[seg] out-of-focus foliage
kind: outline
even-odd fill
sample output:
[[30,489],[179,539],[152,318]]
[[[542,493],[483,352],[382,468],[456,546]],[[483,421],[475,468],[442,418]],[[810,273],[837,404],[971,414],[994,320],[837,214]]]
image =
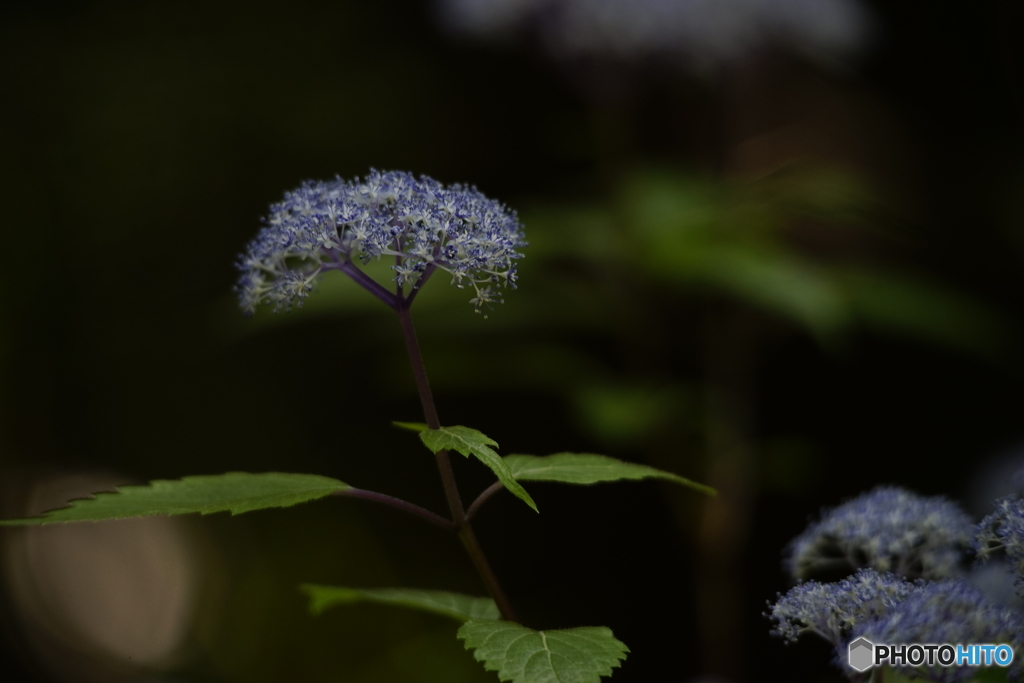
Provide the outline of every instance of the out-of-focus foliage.
[[[642,172],[628,178],[611,206],[580,209],[559,216],[565,238],[556,248],[561,256],[592,259],[607,268],[626,263],[655,286],[686,287],[691,294],[720,292],[788,319],[826,341],[858,323],[983,352],[992,352],[1001,340],[997,315],[983,305],[922,277],[851,260],[844,255],[832,260],[800,247],[798,239],[858,230],[875,231],[885,217],[866,192],[849,178],[828,169],[809,169],[748,182],[724,183],[679,174]],[[542,214],[540,230],[554,222]],[[574,246],[585,245],[580,254]]]

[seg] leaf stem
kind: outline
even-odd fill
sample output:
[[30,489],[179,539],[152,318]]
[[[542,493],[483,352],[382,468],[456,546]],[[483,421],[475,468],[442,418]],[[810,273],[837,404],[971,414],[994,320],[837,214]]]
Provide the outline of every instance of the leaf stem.
[[[487,589],[497,605],[504,621],[518,622],[514,611],[483,551],[473,531],[459,494],[449,455],[446,450],[439,450],[435,456],[456,531]],[[440,429],[440,423],[407,302],[396,307],[427,425],[431,429]]]
[[504,488],[503,483],[499,480],[494,483],[478,495],[468,509],[466,515],[468,520],[472,519],[480,507],[496,493]]
[[407,501],[381,493],[355,488],[349,488],[332,493],[332,495],[362,499],[384,504],[407,512],[448,531],[456,531],[455,523],[435,513]]

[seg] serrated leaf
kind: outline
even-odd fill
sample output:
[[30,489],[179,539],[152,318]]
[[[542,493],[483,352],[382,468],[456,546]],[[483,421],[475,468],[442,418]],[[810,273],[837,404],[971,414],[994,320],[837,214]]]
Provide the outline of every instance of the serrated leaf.
[[287,507],[323,497],[337,491],[352,488],[341,481],[317,475],[278,473],[259,473],[230,472],[222,475],[189,476],[179,480],[155,480],[146,485],[119,487],[117,492],[99,492],[95,497],[71,501],[68,507],[47,512],[43,516],[25,519],[0,521],[1,525],[30,525],[85,521],[94,521],[158,515],[175,515],[195,513],[208,514],[226,511],[236,514],[272,507]]
[[333,606],[361,602],[370,602],[407,607],[434,613],[464,622],[472,619],[493,620],[501,618],[499,611],[493,599],[436,590],[423,590],[404,588],[388,588],[366,589],[305,584],[299,588],[310,597],[310,610],[316,615]]
[[414,432],[422,432],[430,428],[424,423],[394,421],[393,421],[392,422],[393,425],[401,429]]
[[476,457],[492,471],[509,491],[529,505],[535,512],[539,512],[535,503],[528,493],[515,479],[506,462],[489,446],[498,446],[496,442],[477,430],[462,426],[444,427],[437,430],[428,429],[420,432],[420,437],[423,442],[432,452],[436,453],[441,450],[454,450],[468,457],[472,455]]
[[681,476],[644,465],[626,462],[606,456],[595,454],[560,453],[547,456],[538,456],[515,454],[504,458],[516,480],[522,481],[546,481],[585,485],[604,482],[657,478],[686,486],[710,495],[717,495],[715,489],[692,481]]
[[483,663],[487,670],[496,671],[500,680],[515,683],[599,683],[601,677],[611,675],[612,669],[618,667],[629,651],[622,642],[614,638],[611,630],[605,627],[585,627],[559,630],[537,631],[512,622],[487,620],[471,620],[461,626],[456,635],[465,642],[466,649],[474,649],[474,657]]

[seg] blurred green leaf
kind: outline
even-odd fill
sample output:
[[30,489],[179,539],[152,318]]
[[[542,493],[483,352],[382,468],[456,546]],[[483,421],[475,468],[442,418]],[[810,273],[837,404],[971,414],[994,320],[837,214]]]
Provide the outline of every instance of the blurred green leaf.
[[637,267],[661,280],[676,284],[704,285],[727,293],[751,304],[791,318],[820,336],[829,336],[848,322],[849,312],[840,291],[823,270],[784,246],[775,234],[779,218],[768,208],[760,206],[751,207],[723,185],[670,175],[640,174],[625,187],[622,201],[632,241],[632,256]]
[[430,612],[465,622],[471,619],[500,619],[500,612],[491,598],[474,597],[446,591],[393,588],[365,589],[305,584],[299,588],[310,597],[310,610],[316,615],[333,606],[365,602],[401,606]]
[[401,429],[418,433],[426,430],[430,428],[425,423],[407,422],[393,421],[392,424]]
[[473,649],[475,658],[483,663],[487,670],[496,671],[500,680],[515,683],[599,683],[601,677],[610,676],[630,650],[614,637],[611,630],[605,627],[584,627],[560,630],[537,631],[512,622],[483,620],[470,620],[461,627],[456,635],[464,641],[467,649]]
[[[1006,683],[1008,677],[1009,669],[1005,667],[991,666],[981,668],[972,680],[972,683]],[[891,669],[887,669],[886,674],[886,681],[895,680],[900,682],[913,680],[906,677],[895,678],[897,677],[890,678],[888,675]]]
[[[452,637],[451,629],[444,624],[432,630],[423,632],[392,647],[386,655],[389,672],[372,678],[371,683],[390,683],[397,680],[403,683],[496,683],[492,674],[483,670],[473,658],[467,654],[461,642]],[[346,683],[349,677],[346,670]]]
[[711,495],[718,494],[714,489],[677,475],[640,464],[630,463],[606,456],[595,454],[560,453],[547,456],[538,456],[515,454],[506,456],[505,460],[516,479],[522,481],[544,481],[586,485],[597,483],[655,478],[677,483]]
[[[723,237],[721,229],[730,210],[735,208],[723,184],[691,176],[646,170],[635,172],[622,186],[619,198],[624,217],[629,223],[630,233],[650,242],[680,246],[698,241]],[[733,222],[725,228],[733,231],[740,226]]]
[[[970,678],[970,683],[1005,683],[1007,680],[1007,669],[1000,667],[986,667],[978,670],[974,677]],[[924,679],[920,677],[912,677],[905,674],[899,669],[886,666],[882,668],[880,678],[887,683],[916,683]]]
[[743,189],[755,199],[772,207],[775,211],[802,216],[809,216],[827,221],[830,229],[840,225],[861,225],[881,213],[875,193],[862,177],[841,168],[818,165],[788,164],[747,184]]
[[867,325],[882,330],[916,336],[920,338],[987,355],[997,352],[1004,343],[1005,332],[999,315],[982,303],[939,284],[902,275],[879,273],[861,269],[836,270],[835,276],[855,315]]
[[534,501],[522,486],[516,481],[504,460],[490,447],[499,445],[495,441],[478,431],[464,426],[454,426],[420,432],[420,437],[423,442],[432,452],[436,453],[441,450],[454,450],[467,457],[473,455],[490,468],[507,489],[530,506],[535,512],[539,512]]
[[615,229],[613,213],[605,206],[595,205],[559,206],[542,205],[530,207],[521,212],[524,224],[528,225],[530,246],[523,264],[525,268],[535,252],[543,257],[564,256],[594,262],[606,262],[622,255],[622,238]]
[[688,418],[693,419],[694,399],[681,385],[657,386],[636,383],[608,382],[599,383],[589,382],[573,392],[573,402],[580,419],[590,433],[599,439],[616,444],[627,445],[636,443],[661,426],[670,425],[678,433],[680,424],[686,425]]
[[302,474],[232,472],[221,475],[190,476],[179,480],[155,480],[146,485],[119,487],[117,492],[99,492],[92,498],[71,501],[68,507],[51,511],[40,517],[0,521],[4,525],[32,525],[84,521],[94,521],[160,515],[175,515],[195,513],[208,514],[225,511],[236,514],[273,507],[287,507],[323,497],[351,487],[343,482],[323,476]]
[[887,683],[910,683],[910,681],[920,680],[916,678],[911,678],[902,674],[900,671],[889,667],[884,667],[882,676],[884,681]]
[[998,316],[969,297],[932,282],[903,274],[832,265],[812,254],[806,254],[788,241],[781,229],[801,216],[811,215],[835,225],[861,223],[878,210],[870,192],[849,174],[817,168],[788,170],[744,186],[732,186],[671,173],[637,172],[624,186],[619,199],[630,240],[631,255],[637,267],[657,279],[679,285],[706,286],[790,319],[823,339],[850,328],[858,320],[868,326],[989,355],[1000,347],[1004,333]]
[[776,250],[750,248],[743,245],[709,248],[699,253],[689,269],[688,276],[697,281],[712,285],[747,302],[790,318],[820,336],[829,336],[849,322],[849,311],[839,289],[827,276],[827,272],[798,258]]

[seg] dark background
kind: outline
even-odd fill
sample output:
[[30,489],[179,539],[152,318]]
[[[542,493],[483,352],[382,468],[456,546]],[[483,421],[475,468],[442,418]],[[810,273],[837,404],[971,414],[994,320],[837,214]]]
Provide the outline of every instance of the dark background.
[[[414,308],[443,423],[475,426],[500,442],[503,453],[601,452],[742,490],[729,564],[739,607],[734,662],[702,660],[701,559],[717,542],[700,533],[704,502],[694,492],[646,482],[589,488],[529,487],[544,514],[538,517],[509,496],[495,498],[478,518],[481,541],[527,623],[540,629],[604,623],[632,649],[615,681],[685,681],[707,674],[733,679],[834,680],[826,645],[810,642],[787,648],[769,636],[764,603],[789,585],[780,565],[783,548],[819,509],[883,482],[962,499],[987,460],[1021,447],[1020,353],[1024,97],[1019,2],[871,3],[878,27],[873,45],[854,67],[835,74],[773,49],[711,80],[659,65],[560,64],[528,40],[491,46],[442,31],[429,4],[387,0],[379,2],[203,3],[13,3],[0,10],[0,473],[5,516],[25,515],[38,482],[90,472],[116,483],[238,470],[316,472],[444,510],[430,456],[389,421],[420,419],[396,320],[352,282],[327,280],[302,311],[244,319],[233,301],[234,259],[256,232],[269,204],[306,178],[353,177],[373,168],[410,170],[448,182],[470,182],[519,211],[529,239],[518,289],[484,320],[439,275]],[[354,501],[332,500],[285,510],[190,520],[182,527],[200,598],[173,656],[130,663],[59,629],[61,605],[17,596],[47,592],[10,568],[22,546],[6,531],[5,632],[0,648],[4,680],[357,681],[491,681],[452,636],[452,623],[391,608],[351,607],[310,618],[295,585],[305,582],[483,591],[455,541],[396,513]],[[856,315],[830,317],[828,306],[801,315],[689,263],[687,245],[770,254],[771,272],[812,272],[838,287]],[[692,206],[709,232],[691,242],[637,226],[645,221],[684,228]],[[912,287],[863,289],[840,272],[851,265]],[[714,473],[716,430],[738,449],[737,472]],[[491,481],[482,467],[456,462],[466,498]],[[100,579],[113,583],[135,566],[129,555]],[[800,279],[781,299],[800,299]]]

